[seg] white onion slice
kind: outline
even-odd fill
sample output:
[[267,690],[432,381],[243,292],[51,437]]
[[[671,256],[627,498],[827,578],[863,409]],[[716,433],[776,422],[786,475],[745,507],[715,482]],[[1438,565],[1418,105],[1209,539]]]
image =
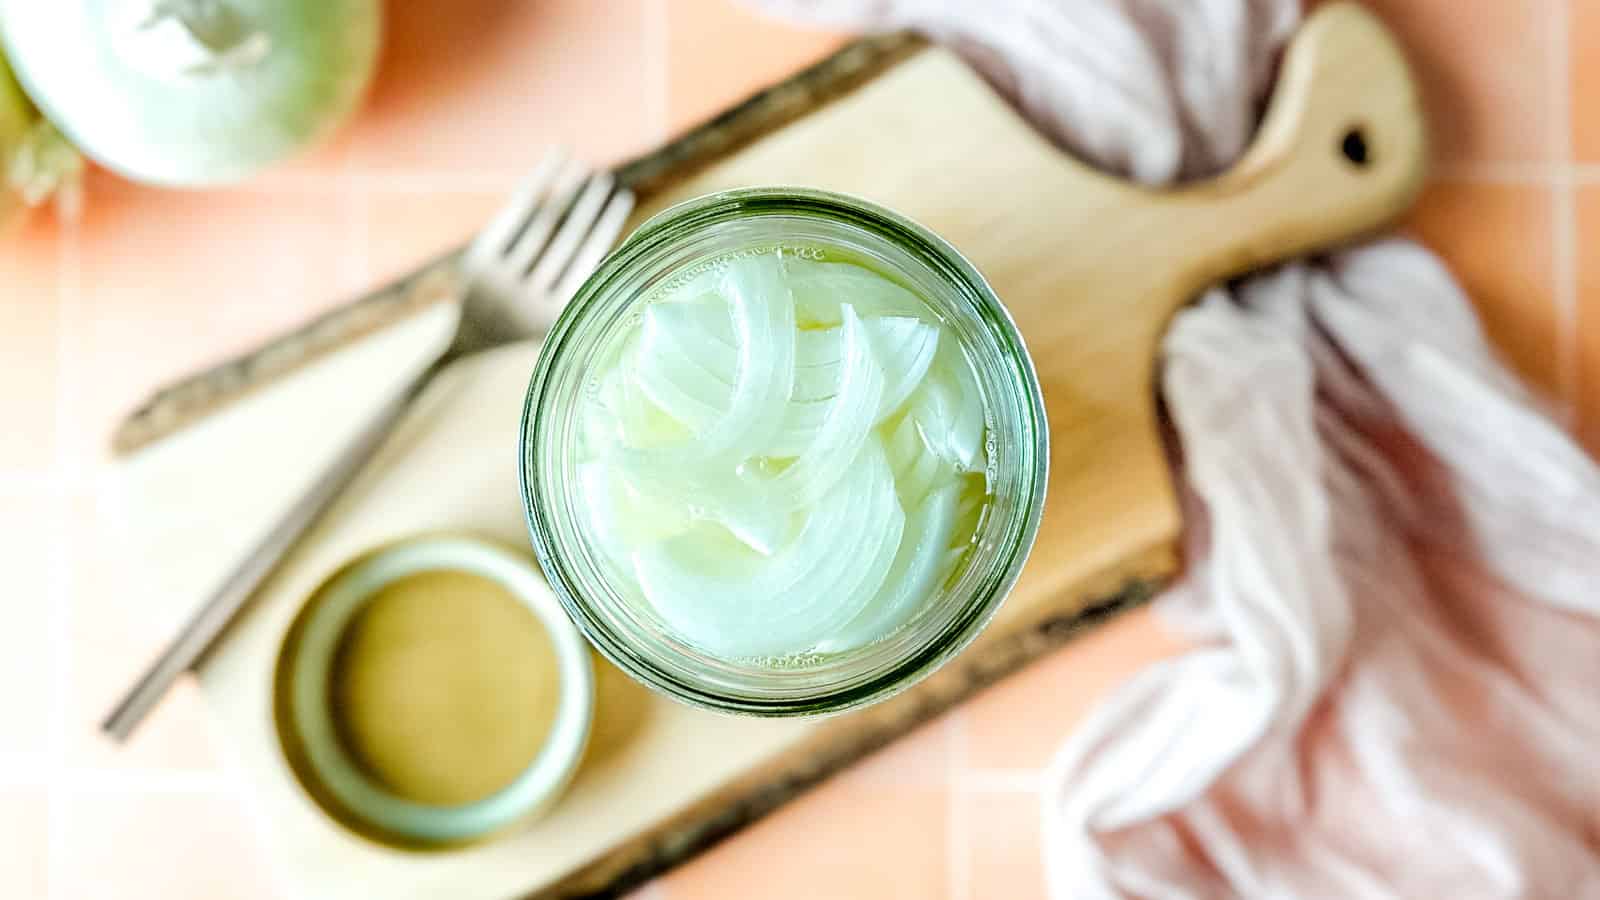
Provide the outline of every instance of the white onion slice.
[[623,482],[641,491],[652,489],[665,501],[670,500],[685,509],[690,520],[713,522],[725,528],[749,549],[764,556],[773,554],[793,533],[792,506],[778,506],[765,494],[751,490],[746,480],[707,466],[684,465],[672,460],[657,460],[647,453],[623,453],[618,456]]
[[[718,327],[715,312],[695,303],[656,304],[646,311],[641,339],[642,374],[640,386],[656,404],[690,428],[705,428],[730,406],[737,357],[725,327]],[[796,366],[791,400],[784,409],[778,437],[756,454],[777,457],[797,456],[816,441],[841,380],[841,329],[837,327],[818,331],[800,331],[796,337]],[[910,317],[887,317],[863,321],[887,381],[873,420],[880,421],[901,407],[923,379],[934,360],[939,343],[938,328]]]
[[807,649],[858,615],[880,586],[899,547],[906,519],[894,495],[893,476],[878,442],[867,442],[840,482],[814,507],[797,536],[773,556],[753,562],[700,552],[698,542],[679,538],[642,547],[633,554],[634,571],[647,600],[670,628],[707,652],[733,658],[788,654]]
[[[637,386],[639,391],[671,416],[693,431],[702,431],[714,425],[731,407],[738,358],[732,347],[713,340],[694,341],[707,333],[668,327],[661,322],[664,316],[660,309],[653,307],[645,312],[640,336]],[[726,368],[710,369],[705,362],[710,347],[726,355]]]
[[981,394],[966,356],[914,294],[863,267],[759,253],[698,274],[648,304],[631,344],[615,357],[583,413],[581,486],[600,554],[636,587],[667,628],[705,651],[728,658],[772,657],[861,646],[904,626],[966,555],[985,502],[974,475],[983,468],[985,420]]
[[[762,255],[742,259],[723,270],[720,286],[729,304],[738,357],[730,400],[714,421],[696,429],[695,439],[661,452],[664,461],[693,462],[719,457],[743,458],[754,454],[749,449],[766,445],[779,428],[781,412],[792,391],[795,347],[794,306],[777,257]],[[641,361],[639,388],[670,414],[679,398],[668,400],[657,396],[668,382],[654,377],[646,366],[652,357],[647,353]]]
[[841,323],[841,305],[849,302],[862,317],[896,316],[927,316],[927,306],[915,294],[884,276],[858,265],[838,262],[819,262],[789,258],[785,262],[797,308],[797,321],[809,326],[833,326]]
[[751,492],[768,498],[777,507],[792,509],[816,502],[836,483],[860,453],[875,422],[884,387],[883,373],[876,360],[864,325],[847,303],[843,308],[840,378],[826,417],[817,430],[814,441],[786,468],[774,477],[748,479]]
[[874,332],[874,345],[887,375],[887,382],[875,420],[881,421],[900,408],[923,380],[934,360],[940,343],[938,327],[900,317],[875,320],[883,326]]
[[578,467],[581,495],[591,516],[592,528],[598,542],[627,568],[630,547],[643,542],[658,541],[686,530],[693,523],[687,512],[675,499],[655,494],[647,488],[632,484],[616,469],[603,460],[583,464]]
[[[731,384],[737,363],[734,338],[725,303],[714,295],[702,295],[694,301],[655,302],[645,311],[645,329],[658,329],[676,345],[678,353],[688,355],[698,366],[724,383]],[[886,367],[890,361],[903,361],[903,367],[909,370],[926,369],[920,358],[927,350],[923,345],[931,341],[936,343],[938,329],[914,316],[867,316],[858,310]],[[798,370],[821,369],[804,377],[821,383],[823,390],[814,397],[830,395],[837,376],[834,372],[840,359],[840,327],[836,324],[826,328],[797,330],[795,365]],[[797,382],[796,395],[804,396]]]
[[[606,455],[618,445],[644,449],[677,445],[692,437],[680,421],[666,412],[638,389],[634,373],[636,352],[631,350],[622,354],[617,366],[603,375],[597,391],[589,400],[584,412],[584,437],[595,439],[593,455]],[[599,443],[607,434],[617,439],[609,446]]]
[[623,462],[631,482],[669,485],[674,494],[700,511],[698,515],[721,523],[749,547],[764,555],[771,554],[790,530],[789,512],[816,502],[836,483],[858,455],[868,439],[883,390],[883,377],[862,322],[847,305],[843,325],[841,381],[825,418],[809,447],[776,475],[765,476],[749,467],[742,467],[734,479],[714,467],[687,465],[676,459],[659,462],[641,454],[626,455]]
[[630,557],[629,545],[623,532],[611,471],[603,462],[589,462],[579,466],[578,471],[580,497],[586,513],[585,525],[605,561],[619,572],[628,573]]
[[955,526],[959,485],[952,482],[928,495],[907,518],[902,541],[882,587],[857,617],[817,647],[820,652],[834,652],[861,646],[887,636],[909,620],[952,569],[947,557]]
[[[793,531],[790,514],[739,488],[740,484],[706,464],[683,460],[676,449],[690,437],[679,424],[663,414],[626,374],[628,356],[622,364],[606,376],[591,408],[585,414],[583,436],[590,457],[616,468],[619,482],[639,502],[661,507],[674,506],[685,511],[684,519],[709,521],[721,525],[756,552],[768,555]],[[619,436],[621,440],[606,444],[607,436]]]
[[912,415],[905,415],[890,434],[890,459],[896,476],[898,497],[905,508],[916,508],[927,494],[938,486],[953,481],[960,471],[950,462],[930,449],[928,438],[921,423]]
[[967,472],[983,471],[985,464],[984,439],[986,427],[982,395],[969,364],[960,350],[946,341],[923,384],[911,401],[910,414],[920,424],[930,450]]

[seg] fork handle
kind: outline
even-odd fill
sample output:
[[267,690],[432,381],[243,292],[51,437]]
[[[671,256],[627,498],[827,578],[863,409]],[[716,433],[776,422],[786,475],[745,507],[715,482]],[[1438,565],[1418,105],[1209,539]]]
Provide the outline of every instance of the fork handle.
[[102,723],[101,729],[116,741],[124,741],[159,702],[181,674],[194,666],[308,529],[331,507],[332,503],[384,441],[408,407],[451,357],[445,352],[419,372],[380,409],[233,570],[188,621]]

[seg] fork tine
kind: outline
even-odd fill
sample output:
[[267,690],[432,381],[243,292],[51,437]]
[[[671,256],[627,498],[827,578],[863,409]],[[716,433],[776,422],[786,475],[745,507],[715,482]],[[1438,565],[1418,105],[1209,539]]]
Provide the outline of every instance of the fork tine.
[[575,161],[570,161],[562,165],[546,201],[537,207],[523,232],[516,238],[503,257],[503,263],[519,277],[530,269],[537,258],[548,245],[553,231],[571,207],[584,182],[585,171],[583,166]]
[[529,283],[535,290],[548,291],[567,268],[573,255],[593,225],[615,183],[611,174],[602,172],[590,178],[573,204],[568,214],[531,273]]
[[496,258],[507,251],[513,240],[549,190],[551,182],[566,159],[565,153],[558,148],[547,153],[471,244],[467,254],[469,259],[479,262]]
[[634,206],[634,194],[628,188],[621,188],[614,193],[578,249],[561,280],[552,293],[557,302],[564,303],[573,297],[598,265],[607,252],[612,249]]

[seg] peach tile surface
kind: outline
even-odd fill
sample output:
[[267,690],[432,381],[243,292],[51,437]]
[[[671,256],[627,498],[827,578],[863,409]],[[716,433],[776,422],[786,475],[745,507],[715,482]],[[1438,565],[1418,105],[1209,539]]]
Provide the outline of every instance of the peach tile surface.
[[1553,25],[1568,0],[1370,0],[1369,4],[1396,31],[1416,69],[1433,124],[1437,161],[1443,168],[1489,164],[1547,164],[1554,161],[1565,135],[1555,129],[1566,113],[1555,106],[1554,98],[1565,89],[1549,78],[1555,47],[1564,34]]
[[58,553],[65,530],[57,495],[48,484],[0,485],[0,534],[7,537],[0,545],[0,571],[6,572],[4,622],[0,629],[0,685],[7,686],[0,708],[0,760],[17,757],[27,769],[36,771],[46,763],[54,723],[55,679],[60,661],[56,639],[64,604],[56,602],[64,567]]
[[964,889],[963,894],[976,900],[1045,900],[1040,832],[1040,802],[1036,784],[1031,781],[995,782],[974,777],[957,784],[953,809],[962,837],[958,870]]
[[[284,328],[468,235],[546,144],[564,144],[595,163],[624,157],[826,52],[844,38],[769,22],[724,0],[394,0],[380,78],[363,114],[329,145],[252,183],[226,190],[164,193],[93,175],[84,219],[68,225],[45,215],[5,238],[0,257],[0,406],[8,416],[0,435],[0,562],[5,574],[0,653],[0,898],[281,898],[243,790],[221,767],[192,685],[182,686],[128,748],[108,747],[93,730],[107,703],[160,644],[170,626],[137,607],[138,561],[122,550],[128,524],[103,449],[115,417],[157,383]],[[1600,450],[1600,5],[1584,0],[1374,0],[1411,49],[1427,91],[1443,163],[1408,228],[1444,255],[1472,293],[1498,346]],[[1038,841],[1039,776],[1057,744],[1097,699],[1143,664],[1176,649],[1147,613],[1133,613],[1053,654],[636,894],[642,898],[869,897],[1025,898],[1042,896]]]
[[31,221],[4,238],[15,245],[0,255],[0,320],[6,324],[0,331],[0,359],[5,363],[5,376],[0,387],[0,407],[5,409],[10,420],[0,432],[0,467],[39,473],[49,469],[57,448],[59,375],[61,351],[59,259],[63,251],[60,233],[47,221]]
[[1582,164],[1600,163],[1600,116],[1595,113],[1600,107],[1600,5],[1586,0],[1573,0],[1569,11],[1568,48],[1565,57],[1570,69],[1570,95],[1567,100],[1571,127],[1571,151],[1573,159]]
[[50,896],[71,900],[101,900],[110,896],[127,900],[171,900],[178,897],[271,900],[280,896],[269,863],[262,857],[250,822],[240,812],[242,801],[232,786],[217,783],[216,777],[121,779],[103,777],[81,779],[60,801],[64,823],[60,836],[62,865],[51,873]]
[[667,874],[662,880],[666,895],[687,898],[760,896],[771,900],[812,900],[823,895],[834,900],[890,900],[945,896],[952,885],[946,854],[951,803],[947,786],[867,783],[836,780],[827,782],[793,802],[780,813],[762,820],[717,849]]
[[[1427,186],[1405,225],[1405,231],[1450,259],[1455,275],[1476,304],[1487,333],[1522,374],[1555,398],[1564,397],[1565,380],[1570,377],[1559,354],[1552,353],[1563,325],[1555,288],[1554,206],[1556,190],[1549,186],[1450,179],[1448,175]],[[1461,222],[1472,222],[1473,228],[1460,228]]]
[[45,897],[50,889],[48,878],[50,804],[48,792],[41,786],[12,787],[0,786],[0,877],[5,896],[22,898]]

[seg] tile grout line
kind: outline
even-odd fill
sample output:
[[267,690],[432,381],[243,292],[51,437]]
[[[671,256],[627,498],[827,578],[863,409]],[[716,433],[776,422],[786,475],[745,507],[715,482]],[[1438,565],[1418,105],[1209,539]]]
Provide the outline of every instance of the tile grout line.
[[247,837],[254,855],[265,870],[265,878],[271,884],[270,897],[285,900],[297,896],[286,866],[280,865],[277,849],[269,837],[271,825],[266,801],[236,766],[229,772],[229,763],[225,761],[208,772],[218,782],[211,792],[242,811]]
[[946,853],[947,863],[947,896],[952,900],[971,900],[971,836],[966,819],[965,800],[958,788],[967,758],[967,719],[965,710],[958,708],[948,714],[946,744],[947,781],[946,794],[947,814]]
[[72,584],[68,550],[70,503],[63,502],[56,505],[55,518],[51,525],[54,532],[51,563],[51,608],[48,620],[51,668],[48,681],[50,694],[47,742],[49,759],[44,763],[46,798],[46,888],[46,898],[60,895],[62,879],[66,871],[65,853],[68,830],[67,777],[65,757],[67,751],[68,685],[70,670],[70,621],[68,609]]
[[56,457],[52,462],[52,485],[62,499],[56,506],[51,565],[51,605],[49,621],[51,655],[49,732],[46,739],[50,754],[46,775],[46,897],[59,896],[67,868],[65,860],[68,820],[66,759],[71,667],[71,600],[73,584],[69,550],[73,504],[67,495],[77,450],[71,446],[79,367],[70,364],[77,346],[71,326],[80,325],[80,231],[76,220],[61,223],[56,278],[57,328],[56,340],[57,376],[55,405]]
[[78,767],[71,770],[72,784],[63,790],[69,793],[164,795],[224,795],[236,786],[231,778],[221,771],[202,769],[189,770],[177,769],[122,769],[106,767]]
[[1040,790],[1045,775],[1041,770],[1025,769],[969,769],[959,775],[956,784],[962,791],[973,793],[1003,794],[1010,793],[1032,793]]
[[1561,0],[1552,7],[1549,21],[1551,46],[1547,73],[1550,79],[1550,131],[1555,142],[1556,172],[1552,201],[1553,231],[1553,266],[1558,332],[1557,362],[1563,420],[1569,429],[1576,428],[1583,405],[1580,390],[1578,341],[1579,311],[1576,234],[1577,230],[1575,171],[1572,149],[1571,82],[1569,29],[1571,20],[1571,0]]
[[[272,835],[272,818],[270,803],[261,791],[257,791],[247,775],[242,774],[245,765],[233,759],[222,758],[214,773],[221,783],[217,793],[227,799],[243,812],[249,841],[258,858],[262,860],[272,887],[271,897],[283,899],[294,897],[295,893],[286,867],[279,864],[279,849]],[[228,747],[229,741],[223,741],[219,757],[233,757],[237,751]]]

